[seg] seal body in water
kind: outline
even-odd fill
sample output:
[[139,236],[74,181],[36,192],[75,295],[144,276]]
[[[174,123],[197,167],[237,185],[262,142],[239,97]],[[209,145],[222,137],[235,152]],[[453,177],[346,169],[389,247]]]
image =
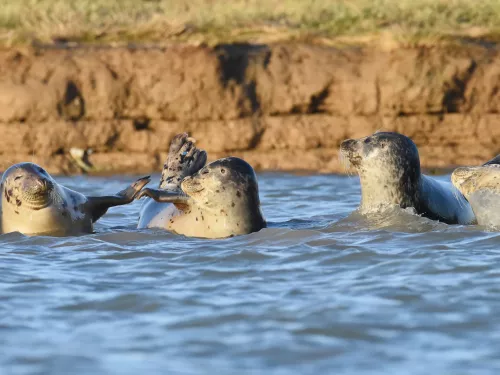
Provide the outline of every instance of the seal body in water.
[[204,166],[207,156],[205,151],[197,149],[186,133],[175,136],[172,141],[167,162],[164,166],[159,190],[146,188],[136,198],[149,197],[141,209],[138,228],[162,228],[188,236],[210,238],[222,238],[254,232],[264,228],[266,224],[261,211],[256,175],[252,167],[241,159],[233,157],[221,159]]
[[421,173],[418,149],[411,139],[401,134],[392,132],[377,132],[370,136],[355,140],[353,139],[345,140],[341,145],[341,153],[356,170],[360,178],[362,195],[360,209],[361,214],[395,205],[405,208],[413,207],[417,213],[423,216],[450,224],[467,224],[475,222],[474,214],[468,202],[456,188],[450,183],[438,181]]
[[49,235],[62,236],[93,232],[93,223],[106,213],[107,209],[114,206],[130,203],[134,200],[135,196],[149,181],[149,177],[141,178],[127,188],[114,195],[106,196],[87,196],[67,188],[59,184],[41,167],[32,163],[20,163],[10,167],[4,172],[1,182],[2,195],[1,206],[1,233],[18,232],[28,235]]
[[498,162],[500,159],[498,156],[481,166],[467,167],[461,167],[454,170],[451,177],[452,182],[457,189],[464,195],[469,202],[473,210],[479,225],[492,226],[500,229],[500,166]]

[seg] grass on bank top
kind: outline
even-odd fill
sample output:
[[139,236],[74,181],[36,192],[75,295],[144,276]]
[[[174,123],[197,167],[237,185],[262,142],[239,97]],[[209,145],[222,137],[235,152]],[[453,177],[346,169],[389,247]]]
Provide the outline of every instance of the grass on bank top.
[[35,40],[48,43],[60,40],[89,43],[138,42],[161,43],[175,41],[212,44],[228,42],[268,42],[288,40],[318,40],[334,42],[344,40],[364,41],[389,40],[399,43],[423,40],[440,41],[460,36],[497,39],[500,34],[500,0],[0,0],[0,44],[5,46],[30,43]]

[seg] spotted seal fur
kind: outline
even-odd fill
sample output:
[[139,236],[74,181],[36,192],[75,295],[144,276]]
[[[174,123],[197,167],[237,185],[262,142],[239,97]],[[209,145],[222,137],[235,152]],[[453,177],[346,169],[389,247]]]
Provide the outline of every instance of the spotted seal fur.
[[104,196],[87,196],[67,188],[59,184],[41,167],[33,163],[19,163],[10,167],[4,172],[1,182],[2,197],[1,204],[1,233],[18,232],[28,235],[45,235],[64,236],[85,233],[91,233],[93,229],[93,223],[106,213],[109,207],[131,203],[139,191],[150,181],[149,176],[138,180],[125,189],[114,195]]
[[469,204],[460,192],[450,183],[439,181],[421,173],[418,149],[411,139],[401,134],[393,132],[377,132],[370,136],[358,139],[348,139],[341,143],[341,153],[355,169],[359,176],[362,194],[360,208],[360,212],[364,213],[385,207],[397,205],[403,208],[413,207],[417,213],[423,216],[450,224],[469,224],[475,222],[475,217]]
[[231,157],[217,160],[205,166],[207,156],[205,151],[197,149],[186,133],[175,136],[172,141],[167,162],[164,167],[159,189],[144,189],[136,198],[148,197],[141,210],[138,228],[162,228],[188,236],[210,238],[221,238],[251,233],[260,230],[266,226],[260,207],[257,179],[253,168],[242,159]]
[[451,177],[452,182],[457,189],[463,194],[470,204],[477,219],[478,224],[500,228],[500,155],[487,162],[481,166],[465,167],[461,167],[454,170]]

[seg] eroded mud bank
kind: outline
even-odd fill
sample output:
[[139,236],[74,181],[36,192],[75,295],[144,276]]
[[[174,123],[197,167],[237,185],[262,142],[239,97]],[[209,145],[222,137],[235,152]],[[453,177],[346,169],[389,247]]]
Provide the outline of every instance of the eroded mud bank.
[[339,144],[345,138],[367,135],[378,129],[399,131],[413,138],[420,148],[422,164],[427,167],[446,167],[481,163],[500,152],[500,57],[496,47],[445,47],[406,49],[383,51],[366,48],[342,48],[297,44],[263,46],[239,45],[208,47],[174,46],[167,48],[39,48],[3,50],[0,55],[0,170],[17,161],[35,160],[54,173],[78,173],[67,154],[71,147],[91,148],[95,151],[90,160],[104,173],[132,173],[159,170],[164,161],[170,138],[178,132],[189,131],[208,152],[211,159],[227,155],[242,156],[260,170],[305,170],[325,172],[340,172],[344,170],[337,157]]

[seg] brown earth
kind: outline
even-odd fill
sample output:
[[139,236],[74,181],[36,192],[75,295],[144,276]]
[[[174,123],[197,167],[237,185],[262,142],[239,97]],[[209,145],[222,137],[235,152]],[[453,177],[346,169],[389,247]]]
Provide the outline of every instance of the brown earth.
[[337,48],[314,45],[284,44],[280,45],[223,45],[215,48],[186,46],[174,46],[167,48],[123,48],[89,47],[67,48],[48,46],[0,51],[0,170],[20,161],[35,161],[54,173],[79,173],[67,154],[70,147],[93,148],[91,160],[104,173],[141,173],[161,170],[171,137],[186,130],[209,152],[210,160],[229,155],[242,156],[258,170],[298,170],[340,173],[344,170],[338,159],[338,148],[343,139],[367,135],[376,130],[391,130],[406,134],[418,144],[424,167],[439,168],[478,164],[500,153],[500,54],[496,47],[466,46],[402,49],[388,51],[366,48]]

